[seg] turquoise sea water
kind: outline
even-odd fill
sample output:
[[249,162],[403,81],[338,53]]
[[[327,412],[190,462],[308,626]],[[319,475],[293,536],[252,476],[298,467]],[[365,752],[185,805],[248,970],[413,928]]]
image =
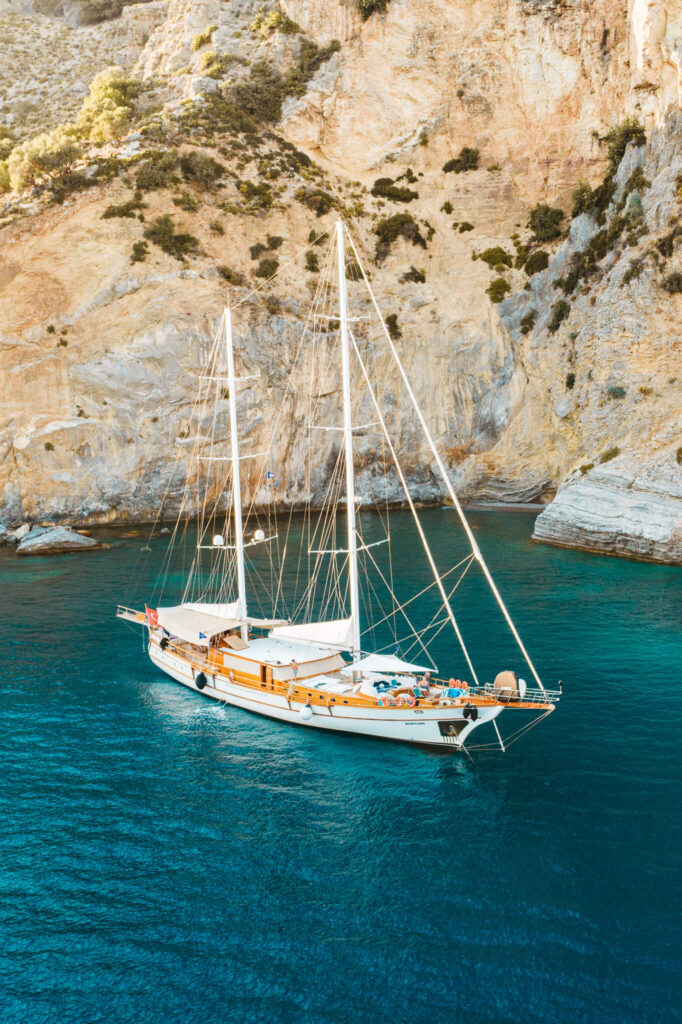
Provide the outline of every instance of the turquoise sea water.
[[[565,698],[558,711],[507,752],[462,755],[307,731],[218,706],[168,680],[148,662],[137,634],[113,618],[116,603],[150,594],[165,540],[155,541],[148,561],[139,559],[143,540],[110,530],[106,552],[21,561],[10,551],[0,550],[3,650],[0,698],[0,1018],[4,1024],[94,1022],[284,1022],[293,1024],[481,1022],[656,1022],[680,1019],[681,740],[682,574],[678,569],[638,564],[532,545],[528,513],[472,513],[477,537],[546,683],[564,680]],[[481,587],[472,586],[456,606],[485,678],[513,661],[506,633]],[[426,581],[406,515],[396,515],[392,527],[397,589],[404,593]],[[451,512],[430,511],[423,517],[442,568],[460,556]],[[464,671],[445,630],[435,643],[440,670]]]

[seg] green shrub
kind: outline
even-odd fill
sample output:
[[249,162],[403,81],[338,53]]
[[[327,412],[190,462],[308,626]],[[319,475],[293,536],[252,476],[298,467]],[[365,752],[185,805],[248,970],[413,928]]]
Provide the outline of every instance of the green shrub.
[[249,204],[250,208],[255,209],[268,209],[273,205],[274,197],[271,187],[265,182],[260,182],[256,184],[248,180],[239,184],[239,190]]
[[228,100],[231,107],[259,122],[274,124],[280,120],[283,100],[288,96],[300,96],[305,93],[308,82],[319,69],[341,47],[337,39],[321,49],[308,40],[304,40],[295,64],[285,75],[281,75],[265,62],[258,62],[251,67],[249,80],[235,85],[229,91]]
[[520,323],[520,329],[522,334],[527,335],[533,328],[537,319],[537,310],[533,308],[529,312],[525,314]]
[[16,144],[16,140],[13,132],[4,126],[0,125],[0,161],[5,161]]
[[82,150],[76,139],[73,126],[61,126],[48,132],[43,133],[15,147],[8,158],[7,165],[11,187],[15,190],[21,190],[33,184],[41,178],[50,177],[67,169],[82,155]]
[[140,163],[136,176],[136,187],[143,192],[166,188],[179,184],[180,180],[176,174],[179,164],[179,158],[177,150],[172,149],[164,152],[159,151],[151,153],[147,159]]
[[279,262],[277,258],[269,257],[261,260],[255,272],[255,276],[262,278],[271,278],[276,274],[279,268]]
[[540,202],[530,210],[528,226],[532,231],[536,241],[547,242],[560,236],[560,224],[564,217],[563,211]]
[[323,216],[337,205],[336,201],[330,193],[320,188],[300,187],[295,194],[295,198],[304,205],[315,212],[318,217]]
[[189,233],[176,233],[172,218],[168,215],[164,215],[155,219],[153,223],[144,230],[144,237],[155,244],[166,253],[181,261],[198,247],[198,240]]
[[78,116],[77,124],[82,135],[96,142],[105,142],[119,139],[128,132],[132,123],[136,100],[141,90],[141,83],[127,75],[121,67],[113,67],[100,72],[94,79]]
[[142,241],[138,241],[133,244],[130,259],[131,265],[145,260],[148,253],[148,246],[146,242]]
[[448,199],[441,207],[441,211],[446,213],[448,215],[452,214],[453,210],[453,205]]
[[474,225],[469,222],[465,221],[459,225],[459,233],[463,233],[475,230],[474,229]]
[[378,240],[376,244],[375,259],[377,263],[382,263],[389,253],[392,243],[401,237],[425,249],[427,245],[426,240],[421,233],[417,223],[410,213],[400,213],[379,221],[374,228],[374,232]]
[[311,251],[307,251],[305,255],[305,266],[306,270],[312,273],[318,273],[320,269],[319,264],[319,259],[317,254]]
[[46,329],[47,333],[50,334],[54,334],[56,333],[56,329],[54,325],[55,324],[49,324]]
[[390,336],[392,340],[399,340],[402,336],[402,332],[398,322],[397,314],[393,313],[385,317],[385,323]]
[[225,230],[222,224],[219,221],[215,220],[210,223],[209,227],[211,232],[219,236],[224,236]]
[[408,188],[395,185],[394,180],[389,177],[376,179],[370,193],[376,197],[382,197],[394,202],[408,202],[419,198],[419,194]]
[[645,177],[641,167],[637,166],[632,172],[625,185],[623,190],[624,196],[629,194],[634,191],[642,192],[647,190],[652,183]]
[[183,154],[180,158],[180,168],[185,179],[192,181],[205,188],[210,188],[225,174],[225,167],[213,158],[205,153],[198,151],[193,151]]
[[678,271],[674,271],[665,277],[661,283],[661,287],[667,292],[671,294],[676,294],[682,292],[682,273]]
[[53,443],[48,441],[44,443],[44,447],[46,451],[54,451],[55,447]]
[[273,235],[267,234],[267,246],[268,250],[273,251],[279,249],[283,243],[284,239],[282,236]]
[[580,471],[582,475],[586,475],[593,467],[594,469],[594,462],[589,462],[591,463],[584,464],[580,466]]
[[258,259],[263,253],[267,251],[268,246],[261,242],[259,242],[249,247],[250,249],[250,255],[252,260]]
[[620,282],[620,287],[623,287],[628,284],[634,279],[639,278],[640,275],[644,266],[644,258],[637,258],[630,261],[630,263]]
[[526,273],[529,277],[548,268],[549,256],[547,252],[543,250],[537,250],[529,255],[524,262],[524,268]]
[[638,147],[646,144],[646,132],[636,116],[627,116],[623,122],[613,128],[604,138],[607,144],[608,170],[608,175],[613,176],[616,172],[627,147],[631,141]]
[[11,187],[9,168],[6,160],[0,160],[0,194],[10,191]]
[[213,33],[217,31],[218,25],[210,25],[201,32],[193,36],[191,43],[191,48],[192,52],[195,52],[211,41]]
[[252,32],[261,34],[264,38],[276,31],[285,34],[300,34],[302,30],[299,25],[282,12],[278,10],[274,10],[267,13],[260,12],[251,24],[250,28]]
[[619,447],[615,446],[614,447],[607,449],[601,456],[599,460],[600,464],[606,463],[612,460],[617,457],[620,453]]
[[446,162],[443,166],[442,170],[446,173],[454,172],[460,173],[478,168],[480,155],[479,149],[465,146],[460,151],[458,156]]
[[678,465],[682,465],[682,447],[681,447],[677,449],[676,456],[676,460]]
[[584,213],[589,213],[594,204],[592,187],[587,179],[582,179],[578,183],[571,196],[571,216],[576,217]]
[[485,292],[489,295],[491,301],[496,304],[502,302],[507,293],[511,291],[511,287],[507,281],[502,277],[498,277],[491,282]]
[[626,397],[626,389],[621,386],[610,386],[607,390],[607,394],[609,398],[616,399],[620,400]]
[[356,4],[363,21],[366,21],[373,13],[385,13],[388,7],[390,0],[356,0]]
[[557,331],[562,322],[566,319],[570,312],[570,304],[565,300],[559,300],[551,306],[552,316],[548,325],[548,331],[553,334]]
[[147,206],[141,200],[141,192],[136,192],[134,197],[126,203],[108,206],[104,211],[102,215],[102,219],[119,218],[135,218],[140,210]]
[[425,283],[426,277],[424,271],[419,270],[412,265],[411,266],[408,272],[403,273],[399,279],[401,283],[411,282],[416,283]]
[[419,136],[418,142],[421,147],[424,147],[428,146],[429,140],[428,135],[426,131],[422,131]]
[[486,263],[492,268],[497,268],[504,267],[511,268],[513,260],[511,255],[506,252],[502,247],[498,246],[489,248],[477,255],[473,255],[472,259],[480,259]]
[[174,196],[172,200],[174,205],[187,212],[194,212],[199,208],[199,204],[198,200],[187,192],[183,192],[178,196]]
[[224,265],[219,265],[217,268],[219,275],[230,284],[234,286],[241,286],[246,282],[243,274]]
[[574,372],[569,372],[566,376],[566,388],[571,391],[574,387],[576,379],[576,376]]
[[621,215],[614,215],[608,228],[603,228],[592,237],[584,249],[572,255],[565,272],[556,282],[554,286],[560,288],[568,295],[574,291],[581,279],[586,279],[596,273],[600,262],[614,246],[627,223]]

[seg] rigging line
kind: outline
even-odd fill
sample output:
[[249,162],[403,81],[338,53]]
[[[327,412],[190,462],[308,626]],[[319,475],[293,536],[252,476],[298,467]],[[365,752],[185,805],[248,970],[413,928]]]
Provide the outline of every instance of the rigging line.
[[[424,632],[434,628],[437,624],[439,627],[430,639],[431,644],[444,627],[448,620],[447,616],[443,619],[439,619],[440,610],[439,608],[425,628]],[[450,590],[448,597],[450,600],[462,582],[473,561],[473,556],[469,556],[467,563],[451,591]]]
[[346,228],[349,240],[382,327],[389,346],[421,425],[451,499],[466,533],[473,551],[490,586],[494,596],[520,649],[540,688],[544,690],[542,682],[514,624],[489,570],[455,492],[446,469],[415,396],[393,341],[387,328],[384,319],[352,238]]
[[466,659],[474,680],[478,683],[478,679],[455,617],[447,597],[443,584],[417,513],[393,445],[388,434],[384,418],[367,373],[364,363],[361,358],[352,332],[349,333],[364,376],[370,396],[383,430],[404,491],[437,585],[457,637]]
[[[396,607],[396,612],[401,612],[410,630],[410,637],[416,637],[415,642],[419,643],[424,653],[435,669],[435,664],[433,659],[426,646],[422,641],[419,633],[402,606]],[[370,557],[383,581],[389,589],[391,589],[385,577],[375,560],[372,554],[368,551]],[[397,637],[397,625],[394,630],[394,637]],[[396,643],[400,644],[405,641],[396,639]],[[395,601],[395,593],[391,590],[391,594]]]
[[[377,626],[380,625],[385,621],[393,616],[396,612],[401,610],[422,596],[436,585],[435,579],[416,594],[395,607],[394,611],[373,625]],[[472,553],[453,566],[441,575],[441,579],[444,580],[461,566],[465,561],[471,561],[474,557]],[[393,590],[387,582],[392,594],[394,594]]]

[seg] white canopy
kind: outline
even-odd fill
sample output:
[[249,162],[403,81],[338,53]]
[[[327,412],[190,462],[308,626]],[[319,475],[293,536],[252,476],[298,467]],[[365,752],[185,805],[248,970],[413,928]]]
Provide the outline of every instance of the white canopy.
[[239,626],[241,621],[229,612],[238,608],[237,603],[220,605],[188,603],[181,605],[157,609],[159,625],[172,635],[192,644],[208,647],[212,637]]
[[371,654],[348,666],[348,670],[354,672],[375,672],[384,674],[401,673],[422,673],[428,671],[438,671],[433,669],[406,662],[393,655]]
[[338,650],[352,650],[353,642],[352,619],[345,619],[275,627],[271,631],[269,636],[294,639],[298,641],[314,643],[322,647],[328,647]]

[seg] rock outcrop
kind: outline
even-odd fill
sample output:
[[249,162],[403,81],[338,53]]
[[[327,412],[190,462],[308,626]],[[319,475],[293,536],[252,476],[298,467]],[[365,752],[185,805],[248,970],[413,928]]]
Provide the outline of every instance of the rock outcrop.
[[97,541],[92,538],[62,526],[57,526],[50,528],[33,528],[21,539],[16,550],[17,555],[26,556],[67,553],[83,550],[91,550],[100,547]]
[[533,539],[557,545],[650,561],[682,563],[682,474],[674,453],[670,451],[653,460],[634,461],[631,457],[621,456],[582,475],[574,474],[563,484],[554,500],[536,519]]

